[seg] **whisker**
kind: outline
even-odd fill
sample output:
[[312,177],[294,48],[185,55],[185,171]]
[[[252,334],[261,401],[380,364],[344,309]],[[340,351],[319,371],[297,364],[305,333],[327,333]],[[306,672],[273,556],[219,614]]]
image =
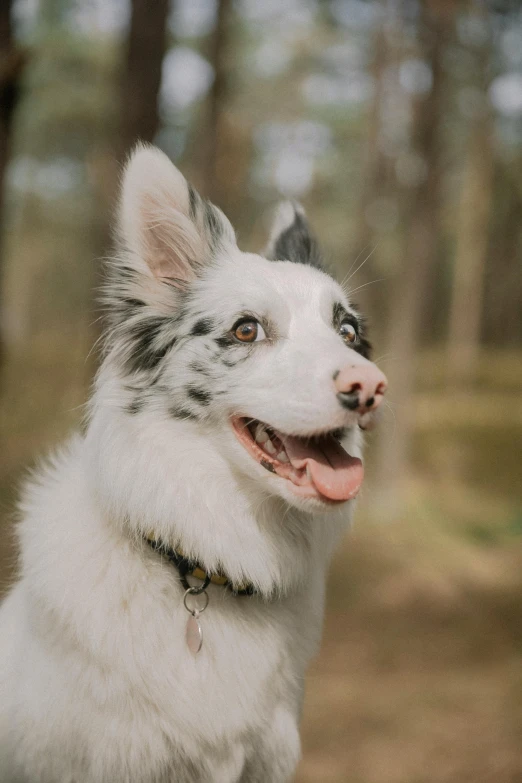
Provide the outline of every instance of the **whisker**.
[[368,282],[361,285],[354,289],[347,289],[347,293],[350,297],[351,296],[355,293],[363,288],[378,282],[379,282],[391,279],[389,278],[380,278]]
[[343,281],[343,284],[345,284],[360,270],[373,254],[377,248],[378,246],[379,245],[375,245],[375,246],[370,252],[359,266],[351,273],[347,279]]
[[393,429],[391,434],[390,443],[394,443],[393,442],[395,438],[397,426],[397,422],[395,413],[387,400],[383,400],[386,406],[392,415],[393,419]]
[[340,286],[344,285],[353,268],[358,261],[362,254],[366,251],[369,246],[367,243],[360,251],[348,270]]

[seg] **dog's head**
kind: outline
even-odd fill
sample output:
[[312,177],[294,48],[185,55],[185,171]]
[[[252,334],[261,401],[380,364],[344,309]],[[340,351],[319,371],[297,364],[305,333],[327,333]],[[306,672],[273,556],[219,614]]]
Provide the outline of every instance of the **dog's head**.
[[369,347],[361,318],[348,301],[345,292],[321,267],[319,253],[300,206],[284,202],[278,211],[265,257],[239,251],[232,226],[220,210],[200,197],[163,153],[153,148],[139,147],[131,158],[124,174],[118,228],[121,251],[113,264],[107,293],[111,323],[107,362],[118,379],[120,404],[129,422],[180,424],[177,431],[204,439],[206,449],[216,449],[240,477],[304,510],[322,510],[354,498],[362,481],[358,427],[379,404],[386,388],[386,378],[369,359]]

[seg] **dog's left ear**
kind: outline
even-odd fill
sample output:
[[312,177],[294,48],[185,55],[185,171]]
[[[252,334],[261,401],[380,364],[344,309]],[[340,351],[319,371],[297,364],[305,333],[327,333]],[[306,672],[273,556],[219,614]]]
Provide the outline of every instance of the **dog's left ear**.
[[119,209],[118,232],[121,245],[130,253],[130,260],[136,271],[171,285],[182,287],[194,279],[203,265],[210,261],[218,248],[235,242],[234,232],[228,220],[218,208],[202,199],[164,153],[152,146],[138,145],[131,155],[124,171]]
[[323,265],[317,243],[309,227],[303,207],[295,202],[285,201],[278,205],[273,223],[269,241],[264,253],[265,257],[271,260],[286,260],[306,264],[322,269]]

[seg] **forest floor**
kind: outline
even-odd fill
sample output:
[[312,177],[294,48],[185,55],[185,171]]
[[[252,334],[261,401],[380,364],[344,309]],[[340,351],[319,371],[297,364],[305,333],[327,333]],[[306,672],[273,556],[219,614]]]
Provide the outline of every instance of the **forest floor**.
[[330,580],[328,607],[321,653],[308,674],[302,734],[304,755],[296,783],[520,783],[522,777],[522,513],[514,506],[500,510],[484,492],[435,495],[423,485],[412,485],[407,511],[398,523],[371,523],[360,516],[352,534],[335,561]]
[[[327,614],[321,652],[308,673],[303,725],[303,758],[295,783],[520,783],[522,779],[522,496],[521,463],[522,423],[520,361],[497,359],[471,394],[447,395],[434,363],[426,359],[422,384],[415,401],[416,436],[414,453],[415,475],[407,482],[405,508],[399,519],[376,522],[369,512],[371,477],[357,513],[355,528],[334,561],[329,584]],[[25,466],[64,436],[81,418],[89,367],[81,361],[65,362],[57,349],[54,363],[47,351],[40,375],[34,361],[22,363],[5,389],[0,427],[3,456],[0,472],[0,561],[3,585],[7,584],[14,559],[9,534],[16,484]],[[78,342],[78,355],[85,355],[84,346]]]

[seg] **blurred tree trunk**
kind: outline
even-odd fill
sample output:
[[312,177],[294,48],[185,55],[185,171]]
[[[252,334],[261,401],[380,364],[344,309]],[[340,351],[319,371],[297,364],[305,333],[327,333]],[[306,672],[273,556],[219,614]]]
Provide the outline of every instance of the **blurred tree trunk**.
[[401,483],[407,472],[413,424],[413,398],[415,363],[419,341],[420,326],[432,270],[437,256],[441,169],[440,165],[443,87],[443,56],[453,28],[454,3],[432,1],[421,4],[418,39],[419,55],[430,67],[432,78],[431,89],[414,99],[411,138],[411,150],[425,166],[425,176],[410,190],[406,220],[406,234],[402,269],[396,277],[389,314],[388,344],[393,360],[388,372],[391,404],[395,415],[394,434],[382,428],[378,446],[374,511],[386,511],[388,516],[398,511]]
[[249,161],[244,155],[245,141],[241,129],[231,116],[230,99],[232,90],[230,66],[230,54],[233,6],[232,0],[219,0],[217,8],[217,19],[208,56],[214,71],[214,79],[208,101],[206,136],[206,155],[202,175],[204,193],[234,220],[238,209],[238,204],[247,172]]
[[204,140],[206,154],[201,179],[201,191],[222,209],[234,224],[254,223],[256,212],[251,212],[253,201],[244,198],[252,159],[252,125],[234,112],[233,101],[234,94],[233,69],[234,61],[231,55],[234,51],[234,12],[232,0],[219,0],[217,10],[217,20],[208,55],[214,71],[214,81],[209,95]]
[[[372,251],[375,245],[375,231],[370,224],[369,211],[376,201],[385,194],[390,179],[389,162],[380,147],[380,140],[382,124],[382,106],[386,88],[384,77],[389,60],[389,50],[387,28],[390,22],[383,3],[381,4],[382,19],[374,36],[373,45],[374,55],[371,70],[374,86],[373,96],[365,129],[364,156],[361,189],[356,226],[356,236],[351,253],[351,262],[355,269]],[[371,264],[376,265],[377,260],[374,255]],[[365,271],[368,276],[372,273],[365,267]],[[372,309],[370,304],[367,309]]]
[[464,383],[472,378],[478,357],[481,334],[481,320],[486,262],[488,250],[491,206],[491,191],[493,183],[493,153],[491,117],[478,117],[471,132],[459,210],[457,233],[457,242],[449,325],[448,348],[448,382],[455,384]]
[[[21,74],[25,61],[25,53],[17,47],[14,38],[12,23],[12,12],[13,0],[1,0],[0,5],[0,229],[3,235],[5,220],[5,175],[10,155],[12,121],[16,105],[19,99]],[[0,305],[2,296],[2,290],[1,286],[4,273],[4,255],[5,241],[2,236],[0,247]],[[3,329],[0,328],[0,368],[3,363],[5,349],[4,348]]]
[[101,245],[106,249],[109,243],[108,219],[113,208],[118,184],[118,165],[122,164],[131,149],[139,141],[153,143],[159,124],[158,98],[161,80],[162,65],[166,47],[166,30],[169,0],[131,0],[131,19],[122,76],[117,100],[119,115],[116,125],[116,137],[111,139],[108,149],[99,151],[94,162],[94,173],[101,205],[107,218],[101,239]]
[[[467,157],[464,172],[457,223],[456,250],[448,335],[448,382],[459,385],[471,380],[477,363],[481,337],[481,320],[485,281],[485,273],[489,242],[491,218],[491,195],[494,181],[493,120],[487,95],[491,66],[491,40],[489,34],[483,40],[476,54],[477,64],[477,88],[480,92],[482,100],[481,110],[477,109],[470,132]],[[487,12],[481,4],[473,3],[474,14],[478,22],[486,23],[484,17]]]
[[492,229],[490,233],[490,248],[487,261],[483,311],[483,330],[482,337],[485,344],[491,346],[498,345],[515,348],[522,340],[522,228],[520,218],[522,211],[522,158],[520,155],[506,163],[495,160],[496,182],[492,198]]
[[226,128],[224,114],[229,90],[227,60],[229,18],[231,7],[231,0],[219,0],[218,5],[216,25],[212,39],[210,55],[210,61],[214,71],[214,79],[210,93],[209,101],[207,137],[207,152],[204,176],[210,198],[219,201],[221,188],[220,177],[220,161]]
[[[159,123],[158,99],[161,80],[162,65],[166,47],[166,29],[169,0],[131,0],[131,18],[121,81],[116,101],[119,107],[119,117],[116,123],[116,136],[110,139],[109,148],[98,152],[93,161],[94,176],[104,212],[108,215],[113,207],[118,183],[117,165],[123,162],[131,149],[138,141],[153,142]],[[107,226],[101,244],[107,247],[109,234]]]
[[121,92],[122,116],[119,144],[119,157],[121,161],[138,140],[151,143],[154,139],[159,123],[158,102],[162,65],[166,47],[166,25],[169,6],[169,0],[131,0],[131,19],[126,59]]

